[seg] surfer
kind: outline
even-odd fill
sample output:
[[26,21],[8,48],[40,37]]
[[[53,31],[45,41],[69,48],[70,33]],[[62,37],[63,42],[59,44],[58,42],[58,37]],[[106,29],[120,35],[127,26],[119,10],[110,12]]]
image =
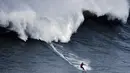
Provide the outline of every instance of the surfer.
[[83,66],[84,65],[86,65],[82,62],[80,65],[80,69],[81,67],[84,71],[85,70]]

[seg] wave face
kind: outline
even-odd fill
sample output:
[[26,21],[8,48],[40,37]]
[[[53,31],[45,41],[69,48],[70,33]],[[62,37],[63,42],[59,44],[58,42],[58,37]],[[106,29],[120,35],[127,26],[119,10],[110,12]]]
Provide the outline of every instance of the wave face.
[[124,21],[122,22],[126,22],[129,14],[129,6],[127,0],[85,0],[43,0],[4,0],[0,0],[0,26],[7,28],[12,31],[14,31],[18,33],[19,37],[20,38],[25,41],[29,38],[28,37],[35,39],[41,40],[46,42],[57,41],[63,42],[67,42],[69,41],[71,36],[78,28],[83,21],[84,19],[82,12],[83,10],[87,10],[97,15],[98,16],[102,16],[106,14],[110,15],[109,16],[109,19],[113,19],[118,18],[118,19]]
[[[78,69],[78,70],[85,71],[91,70],[93,69],[89,66],[90,62],[89,60],[85,59],[82,58],[72,52],[70,51],[72,50],[66,50],[66,49],[63,45],[59,44],[51,43],[50,46],[53,50],[53,51],[59,55],[59,56],[65,60],[71,65]],[[83,66],[84,70],[80,67],[81,63],[85,63],[84,64]]]

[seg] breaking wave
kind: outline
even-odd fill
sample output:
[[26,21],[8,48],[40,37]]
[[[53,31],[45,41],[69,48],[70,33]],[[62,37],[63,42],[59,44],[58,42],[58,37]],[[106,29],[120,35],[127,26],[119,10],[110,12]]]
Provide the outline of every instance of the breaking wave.
[[57,42],[59,41],[64,43],[70,41],[71,35],[76,32],[76,31],[80,25],[84,20],[83,13],[84,10],[91,11],[89,12],[96,14],[99,18],[99,16],[108,15],[108,19],[112,19],[112,20],[116,18],[122,21],[122,22],[126,22],[129,14],[129,5],[127,0],[0,0],[0,26],[6,28],[10,29],[9,30],[17,32],[20,38],[25,41],[29,38],[31,38],[44,41],[46,42],[50,42],[54,41]]
[[108,16],[108,20],[112,20],[117,19],[125,23],[127,22],[127,19],[129,15],[129,5],[127,0],[0,0],[0,26],[8,29],[8,30],[16,32],[19,36],[19,38],[25,41],[29,38],[45,41],[45,42],[50,43],[51,48],[59,55],[70,64],[77,68],[77,69],[82,70],[79,65],[83,62],[85,64],[84,67],[85,70],[91,70],[91,68],[89,65],[90,61],[86,60],[88,59],[83,59],[78,56],[69,50],[65,49],[64,46],[54,43],[59,41],[63,43],[65,43],[69,42],[71,37],[74,32],[75,34],[77,30],[84,20],[83,11],[87,11],[91,13],[87,15],[95,15],[98,17],[106,15]]

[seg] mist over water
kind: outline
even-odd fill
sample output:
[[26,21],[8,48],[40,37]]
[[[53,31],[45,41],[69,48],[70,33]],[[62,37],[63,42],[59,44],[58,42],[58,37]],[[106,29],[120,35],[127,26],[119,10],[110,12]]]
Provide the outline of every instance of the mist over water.
[[[130,45],[129,37],[130,39],[129,24],[130,24],[128,16],[129,16],[129,5],[127,0],[88,0],[54,0],[56,1],[48,0],[0,0],[0,26],[6,29],[7,29],[4,36],[2,34],[0,37],[0,45],[1,43],[0,50],[0,72],[5,73],[44,73],[42,72],[49,73],[81,73],[82,71],[80,65],[82,62],[85,63],[84,67],[87,72],[94,73],[111,73],[115,72],[120,73],[129,73],[129,59],[130,55],[129,52],[130,48],[129,43]],[[26,42],[21,41],[15,37],[13,37],[17,35],[9,31],[15,31],[18,35],[18,37]],[[42,41],[31,40],[33,39],[41,40]],[[11,38],[7,36],[13,35]],[[31,37],[32,39],[27,40]],[[87,11],[85,12],[82,11]],[[128,22],[127,20],[128,17]]]
[[126,23],[129,12],[129,8],[128,1],[126,0],[97,0],[55,0],[56,1],[50,0],[27,0],[29,1],[23,0],[0,0],[0,26],[7,28],[7,26],[9,30],[17,32],[20,38],[25,41],[29,38],[27,37],[40,40],[47,42],[56,41],[64,42],[68,42],[69,41],[72,34],[77,30],[80,25],[84,20],[83,14],[82,12],[83,10],[87,10],[97,15],[97,16],[101,16],[108,13],[109,17],[108,19],[113,19],[118,18],[116,19],[123,20],[121,21]]

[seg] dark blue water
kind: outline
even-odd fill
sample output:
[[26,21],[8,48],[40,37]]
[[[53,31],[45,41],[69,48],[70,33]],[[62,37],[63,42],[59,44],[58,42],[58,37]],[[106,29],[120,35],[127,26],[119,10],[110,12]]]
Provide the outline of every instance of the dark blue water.
[[[108,21],[104,20],[104,16],[103,18],[97,18],[93,17],[95,18],[90,18],[84,22],[80,28],[78,29],[77,33],[73,35],[70,42],[65,44],[61,43],[56,43],[64,46],[67,50],[71,51],[80,57],[91,61],[90,65],[92,68],[92,70],[87,72],[88,73],[130,73],[130,24],[129,26],[130,21],[129,21],[125,24],[121,24],[115,21]],[[0,73],[84,73],[71,65],[52,50],[49,45],[44,42],[39,41],[30,39],[26,42],[24,42],[16,38],[9,35],[10,36],[1,35],[0,38]]]

